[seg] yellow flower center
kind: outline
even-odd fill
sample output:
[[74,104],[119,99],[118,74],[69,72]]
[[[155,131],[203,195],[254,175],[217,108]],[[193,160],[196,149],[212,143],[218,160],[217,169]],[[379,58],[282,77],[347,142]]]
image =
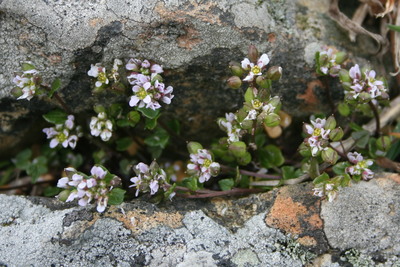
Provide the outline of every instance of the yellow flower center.
[[205,159],[203,165],[203,166],[208,168],[211,164],[213,162],[211,160],[207,159]]
[[252,67],[251,71],[252,73],[257,75],[258,74],[261,72],[261,68],[257,65],[253,67]]
[[359,162],[358,163],[357,165],[362,169],[364,169],[368,167],[366,162],[367,161],[363,160]]
[[106,83],[107,79],[105,72],[100,72],[98,75],[98,81],[100,81],[102,83]]
[[139,99],[143,100],[148,94],[144,88],[142,86],[136,94]]
[[315,128],[313,132],[313,136],[320,136],[321,134],[321,129],[319,128]]
[[263,104],[261,101],[257,100],[253,100],[252,104],[255,109],[259,109],[260,108],[264,105]]
[[62,132],[60,132],[57,136],[57,140],[61,143],[65,141],[67,138],[67,136]]

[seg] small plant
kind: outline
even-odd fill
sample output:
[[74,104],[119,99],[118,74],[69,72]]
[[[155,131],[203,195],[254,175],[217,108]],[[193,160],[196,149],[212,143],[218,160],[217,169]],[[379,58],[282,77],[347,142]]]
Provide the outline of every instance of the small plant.
[[[172,144],[182,147],[179,122],[168,118],[160,119],[162,107],[171,104],[174,97],[172,86],[165,85],[162,66],[148,60],[130,59],[126,61],[115,59],[110,69],[102,63],[91,64],[87,74],[93,78],[93,94],[101,94],[107,90],[126,97],[125,102],[109,103],[94,106],[92,114],[74,114],[58,93],[62,83],[57,78],[50,86],[44,83],[39,71],[30,63],[21,64],[23,72],[16,75],[13,93],[19,100],[31,100],[34,96],[54,98],[61,107],[42,116],[51,126],[43,129],[50,144],[34,152],[29,149],[21,151],[12,162],[0,165],[8,176],[0,181],[8,181],[15,169],[31,176],[34,183],[42,174],[52,172],[64,177],[58,181],[57,187],[49,190],[48,195],[57,194],[60,200],[69,202],[77,200],[79,205],[84,206],[92,202],[96,203],[98,212],[104,212],[107,206],[121,203],[128,193],[131,197],[149,193],[157,201],[175,197],[198,198],[245,194],[267,190],[279,185],[299,183],[312,178],[315,185],[314,195],[333,201],[341,188],[358,181],[373,179],[374,159],[391,153],[392,137],[382,135],[379,114],[380,108],[388,103],[387,83],[375,71],[355,65],[347,70],[344,65],[347,61],[347,54],[327,49],[316,54],[316,71],[322,79],[338,79],[344,89],[344,100],[336,106],[332,102],[332,116],[315,115],[303,126],[304,140],[298,146],[298,164],[290,164],[276,141],[291,121],[290,115],[283,111],[280,97],[271,95],[271,87],[282,78],[283,69],[279,66],[270,66],[270,56],[265,53],[260,55],[255,46],[251,45],[247,57],[240,62],[231,62],[229,66],[232,76],[227,79],[227,85],[236,90],[243,90],[243,104],[237,111],[228,113],[216,121],[225,136],[215,140],[208,149],[196,141],[187,142],[187,159],[179,158],[173,163],[161,155]],[[358,115],[373,117],[376,122],[375,137],[358,125],[356,119]],[[89,171],[88,166],[92,166],[89,175],[76,169],[81,168]]]

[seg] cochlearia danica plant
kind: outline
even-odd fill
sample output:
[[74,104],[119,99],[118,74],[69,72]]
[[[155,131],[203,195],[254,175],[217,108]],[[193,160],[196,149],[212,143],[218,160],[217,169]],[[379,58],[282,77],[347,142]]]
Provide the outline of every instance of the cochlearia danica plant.
[[[260,54],[254,45],[250,45],[247,57],[240,62],[229,62],[231,77],[227,79],[227,85],[234,90],[241,90],[243,98],[240,108],[215,119],[221,131],[220,138],[207,147],[198,142],[183,140],[180,134],[180,122],[162,115],[163,108],[174,101],[174,88],[163,79],[164,70],[162,66],[146,59],[116,59],[112,62],[91,64],[87,69],[87,74],[92,80],[92,94],[102,94],[107,91],[123,96],[119,102],[94,105],[92,112],[82,114],[72,111],[58,91],[62,88],[60,79],[56,79],[49,86],[32,63],[22,63],[22,72],[15,75],[13,93],[20,101],[29,101],[35,97],[45,97],[56,100],[60,108],[42,115],[48,126],[42,130],[49,143],[34,151],[30,148],[23,150],[8,164],[2,166],[10,178],[15,169],[30,176],[33,184],[46,173],[56,173],[60,177],[56,186],[46,188],[44,195],[56,195],[59,200],[85,206],[91,203],[95,205],[98,212],[104,212],[109,205],[119,205],[122,201],[148,194],[153,201],[172,200],[179,197],[190,198],[206,198],[219,196],[240,195],[265,191],[278,186],[312,180],[314,184],[313,195],[332,201],[340,194],[340,189],[362,180],[367,181],[374,178],[374,171],[379,170],[377,159],[394,159],[398,154],[391,144],[398,145],[394,137],[385,134],[378,115],[389,102],[388,86],[386,81],[370,68],[352,64],[346,54],[328,47],[315,54],[316,74],[326,85],[331,108],[331,114],[315,114],[303,123],[303,128],[295,131],[301,137],[295,157],[285,155],[279,138],[285,138],[282,134],[291,123],[292,117],[282,109],[281,97],[273,94],[273,86],[281,80],[284,70],[279,66],[271,64],[271,57],[276,64],[278,59],[267,53]],[[343,100],[337,104],[332,102],[328,85],[333,81],[340,83],[342,90]],[[187,147],[175,158],[167,157],[162,153],[172,147]],[[375,121],[374,132],[366,130],[359,123],[365,121],[369,116]]]

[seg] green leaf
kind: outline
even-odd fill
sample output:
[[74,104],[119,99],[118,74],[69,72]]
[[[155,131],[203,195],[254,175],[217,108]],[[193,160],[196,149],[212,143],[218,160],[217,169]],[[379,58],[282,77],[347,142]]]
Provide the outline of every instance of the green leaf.
[[119,162],[119,168],[122,174],[125,174],[123,175],[128,176],[130,173],[132,169],[132,163],[127,159],[125,158],[120,161]]
[[352,165],[347,161],[342,161],[344,162],[340,162],[336,164],[332,167],[333,170],[336,175],[344,175],[346,173],[345,170],[348,167]]
[[127,114],[128,121],[129,120],[132,124],[136,125],[140,120],[140,116],[141,117],[139,113],[140,112],[135,111],[132,111]]
[[117,151],[123,151],[127,150],[132,143],[132,139],[129,137],[123,137],[125,138],[121,138],[117,140],[116,141],[116,147]]
[[120,188],[113,188],[108,195],[109,199],[108,200],[108,204],[111,205],[118,205],[122,203],[123,202],[126,191]]
[[295,167],[291,166],[283,166],[281,167],[282,175],[284,180],[291,179],[299,177],[302,173],[303,172],[299,169],[295,169]]
[[141,112],[145,117],[149,119],[153,119],[158,117],[160,113],[160,110],[159,109],[155,110],[150,109],[146,108],[142,107],[144,108],[137,108],[137,110]]
[[395,31],[400,32],[400,26],[397,25],[387,24],[387,27],[391,30]]
[[54,110],[48,113],[43,115],[43,117],[46,121],[57,125],[58,124],[64,124],[67,119],[67,115],[64,111],[60,110]]
[[31,176],[31,179],[32,183],[35,183],[40,176],[48,171],[47,164],[47,158],[43,156],[39,156],[33,160],[26,170],[27,174]]
[[218,181],[218,183],[222,191],[227,191],[232,189],[234,185],[234,180],[231,178],[226,178],[228,179],[223,179]]
[[169,186],[169,189],[165,192],[164,193],[164,198],[169,199],[172,193],[174,193],[175,189],[177,185],[175,182],[170,188]]
[[26,149],[17,154],[16,158],[14,159],[14,163],[17,169],[25,170],[29,167],[30,163],[30,159],[32,155],[32,152],[30,148]]
[[356,141],[355,145],[359,148],[365,148],[368,143],[370,137],[370,133],[369,132],[365,130],[361,130],[361,131],[354,132],[351,134],[352,138]]
[[192,191],[196,191],[198,188],[198,183],[197,179],[199,178],[195,177],[191,176],[193,177],[188,177],[183,179],[181,183],[183,184],[181,185],[191,190]]
[[159,116],[155,117],[157,118],[150,119],[146,118],[145,123],[145,129],[153,130],[157,125],[157,120]]
[[154,147],[151,146],[147,147],[147,150],[151,153],[151,157],[154,159],[156,159],[160,157],[163,151],[163,148],[159,147]]
[[62,191],[64,190],[61,188],[49,186],[44,188],[44,196],[49,197],[53,197],[57,195]]
[[29,63],[23,63],[22,62],[21,67],[23,71],[30,71],[28,70],[36,69],[35,66]]
[[323,183],[329,180],[329,178],[330,178],[328,174],[324,172],[324,173],[320,175],[313,180],[313,182],[315,185],[318,184]]
[[173,131],[177,134],[179,135],[181,130],[181,126],[179,121],[177,119],[173,119],[169,121],[168,120],[167,126]]
[[15,169],[14,168],[12,165],[11,167],[7,168],[8,169],[1,171],[3,172],[0,172],[1,176],[0,174],[0,186],[7,184],[11,179]]
[[49,93],[48,94],[49,98],[52,98],[54,94],[61,86],[61,80],[58,78],[56,78],[53,82],[51,86],[51,89]]
[[277,167],[281,166],[284,162],[284,158],[282,153],[278,146],[272,145],[267,145],[266,147],[259,149],[258,154],[260,161],[262,166],[268,169],[269,168]]
[[111,105],[109,109],[109,113],[108,113],[111,117],[115,118],[119,116],[122,113],[123,109],[122,105],[120,104],[115,103]]
[[164,149],[167,145],[169,141],[169,135],[164,129],[158,128],[152,135],[144,139],[144,143],[149,146],[156,147],[160,147]]
[[135,123],[134,123],[131,121],[127,119],[120,119],[116,121],[117,126],[120,127],[133,127],[137,124]]

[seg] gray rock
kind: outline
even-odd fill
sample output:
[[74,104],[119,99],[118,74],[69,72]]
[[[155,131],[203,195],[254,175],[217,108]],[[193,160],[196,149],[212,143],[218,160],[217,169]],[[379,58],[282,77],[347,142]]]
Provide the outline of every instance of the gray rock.
[[[271,57],[271,65],[282,65],[285,75],[274,87],[274,92],[282,97],[285,110],[297,116],[302,116],[327,107],[325,93],[320,82],[313,74],[313,53],[324,45],[333,45],[358,55],[364,52],[359,45],[352,46],[345,35],[327,15],[328,0],[264,1],[260,4],[256,0],[238,1],[163,1],[159,0],[139,1],[117,0],[99,1],[68,1],[2,0],[0,4],[0,48],[1,52],[0,81],[0,150],[12,153],[11,147],[17,150],[25,141],[29,143],[42,137],[40,130],[42,126],[40,115],[52,109],[55,104],[43,99],[17,101],[10,96],[13,73],[19,70],[21,62],[32,61],[50,83],[54,78],[60,77],[63,85],[61,95],[75,113],[87,113],[95,103],[109,103],[116,98],[109,94],[93,97],[90,89],[90,80],[86,73],[92,64],[103,61],[109,65],[114,58],[125,58],[134,57],[147,58],[161,63],[166,70],[166,82],[175,87],[175,98],[171,106],[167,107],[167,115],[176,117],[182,122],[185,139],[207,142],[219,133],[215,120],[226,112],[235,110],[240,107],[243,92],[228,89],[223,81],[230,75],[227,66],[230,60],[241,61],[252,43]],[[339,91],[334,94],[335,100],[342,96]]]
[[[284,200],[294,202],[287,208],[302,207],[295,192],[307,203],[306,194],[299,190],[309,188],[300,185],[296,188],[292,186],[287,190],[281,189],[277,195],[277,190],[267,193],[237,199],[233,198],[203,201],[176,199],[172,202],[155,205],[139,199],[114,207],[109,207],[104,214],[97,214],[94,206],[82,207],[67,205],[51,199],[0,195],[0,264],[11,266],[189,266],[302,266],[311,259],[316,258],[307,266],[342,266],[349,263],[359,266],[396,266],[400,265],[399,252],[399,186],[398,177],[392,180],[387,177],[356,184],[341,191],[338,199],[332,203],[322,202],[321,216],[324,220],[324,231],[331,249],[312,256],[309,252],[310,242],[304,243],[304,237],[299,239],[282,229],[269,227],[265,218],[271,214],[272,206],[281,205]],[[303,229],[299,236],[309,235],[316,226],[311,224]],[[261,208],[250,213],[246,210],[250,203]],[[309,193],[308,202],[313,202],[316,197]],[[239,225],[231,226],[233,221],[244,221]],[[316,214],[309,217],[316,221],[320,214]],[[323,241],[316,241],[315,248]],[[282,190],[288,193],[282,198]],[[302,239],[304,246],[300,245]]]
[[390,179],[381,178],[372,180],[368,182],[361,182],[350,187],[342,189],[337,200],[331,203],[323,201],[321,215],[324,220],[324,229],[329,243],[332,247],[344,250],[354,248],[368,255],[379,258],[383,255],[390,256],[400,255],[400,212],[400,184]]

